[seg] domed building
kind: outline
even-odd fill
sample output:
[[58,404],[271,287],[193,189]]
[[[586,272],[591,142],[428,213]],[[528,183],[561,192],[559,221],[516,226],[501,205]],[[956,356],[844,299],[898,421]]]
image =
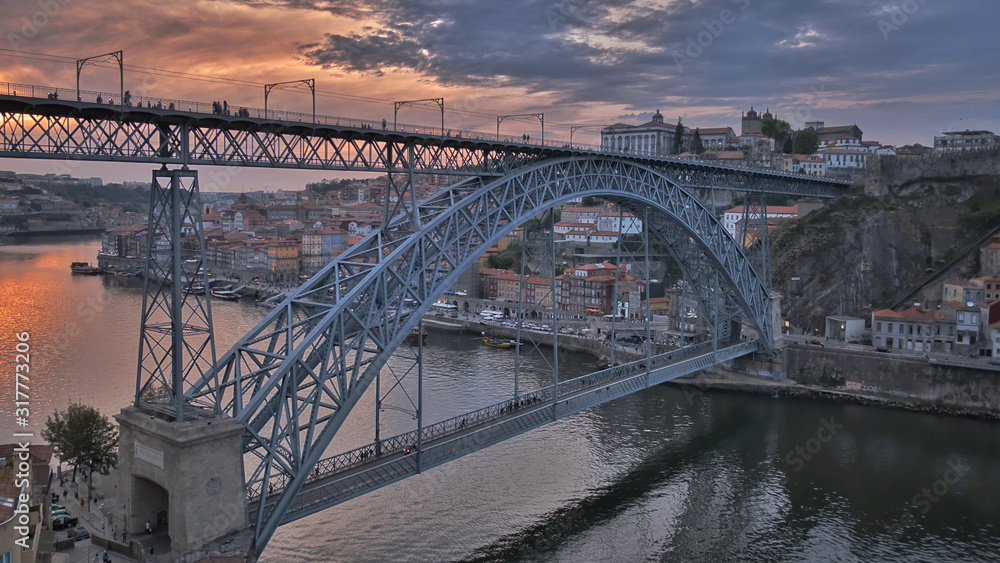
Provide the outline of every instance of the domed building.
[[[664,156],[674,154],[674,141],[677,125],[664,123],[664,116],[657,110],[653,115],[651,120],[640,125],[632,125],[619,122],[601,129],[602,146],[603,150],[650,156]],[[690,131],[685,126],[682,142],[686,146]]]
[[749,111],[742,115],[741,136],[746,135],[758,135],[762,133],[762,128],[764,117],[772,117],[768,111],[764,116],[759,115],[752,107]]

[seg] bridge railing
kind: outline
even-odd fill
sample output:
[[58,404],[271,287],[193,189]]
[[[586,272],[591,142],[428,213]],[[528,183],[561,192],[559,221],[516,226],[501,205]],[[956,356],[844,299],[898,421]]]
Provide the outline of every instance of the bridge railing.
[[[223,101],[206,102],[154,96],[129,95],[126,103],[122,104],[121,92],[109,92],[71,89],[19,83],[0,82],[0,95],[27,97],[105,105],[127,112],[129,108],[181,112],[299,123],[400,132],[454,139],[477,140],[515,144],[570,148],[569,142],[557,139],[540,140],[524,138],[518,135],[494,133],[434,126],[386,122],[384,129],[381,120],[300,112],[238,105],[222,105]],[[601,151],[599,145],[572,143],[572,149]]]
[[[121,93],[80,90],[78,102],[104,105],[117,111],[128,112],[130,107],[147,111],[182,112],[203,115],[218,115],[227,120],[251,119],[292,124],[312,124],[364,130],[380,130],[445,139],[509,144],[515,146],[540,146],[623,155],[627,157],[648,158],[666,161],[689,162],[693,165],[711,166],[717,173],[719,168],[741,171],[750,170],[778,175],[785,178],[798,178],[816,181],[816,176],[787,173],[768,168],[760,168],[741,163],[681,159],[675,156],[653,154],[649,151],[632,151],[575,142],[571,144],[561,139],[540,139],[490,132],[442,128],[438,126],[387,123],[383,129],[381,120],[286,111],[281,109],[264,110],[256,107],[233,105],[217,110],[219,102],[208,102],[159,97],[132,95],[126,104],[122,104]],[[0,95],[49,99],[73,102],[78,99],[77,90],[18,83],[0,82]],[[712,184],[701,185],[696,183],[691,186],[710,188]]]
[[[510,399],[440,421],[422,428],[421,443],[427,443],[445,436],[456,435],[465,429],[492,422],[520,410],[552,402],[553,387],[550,385],[522,395],[515,399]],[[384,439],[318,461],[313,474],[306,481],[311,482],[321,480],[333,474],[362,465],[379,456],[416,450],[418,430],[413,430]],[[595,389],[617,381],[629,380],[646,372],[646,357],[641,359],[570,379],[559,383],[559,398],[572,397],[587,389]],[[650,360],[650,370],[672,365],[680,366],[690,358],[705,358],[700,367],[709,367],[715,360],[707,354],[714,348],[711,340],[652,356]],[[282,490],[288,483],[289,477],[284,473],[271,478],[267,494]],[[251,502],[261,494],[259,487],[250,491],[249,495]]]
[[[596,385],[577,393],[560,393],[560,399],[555,406],[555,416],[561,417],[634,392],[653,384],[673,379],[748,352],[757,347],[752,341],[728,345],[714,353],[711,344],[693,346],[686,358],[657,369],[653,379],[647,379],[644,369],[626,375],[605,385]],[[283,518],[286,523],[417,472],[417,452],[412,451],[401,456],[393,456],[374,466],[358,473],[339,476],[334,480],[299,493]],[[426,468],[430,468],[467,453],[493,444],[551,421],[553,417],[552,403],[530,405],[505,417],[487,420],[467,433],[458,433],[428,444],[419,453],[419,464]]]

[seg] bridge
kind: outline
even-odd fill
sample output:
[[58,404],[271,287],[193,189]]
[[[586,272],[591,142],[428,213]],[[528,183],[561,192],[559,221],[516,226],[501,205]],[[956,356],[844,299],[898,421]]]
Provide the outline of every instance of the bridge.
[[[414,126],[388,126],[346,118],[288,116],[242,108],[238,116],[210,112],[211,104],[145,99],[145,105],[106,104],[50,88],[0,84],[0,153],[2,157],[151,163],[163,167],[154,171],[144,305],[135,404],[121,413],[122,492],[132,500],[127,520],[134,532],[152,515],[168,511],[175,557],[198,553],[207,542],[243,532],[251,559],[261,552],[279,526],[584,409],[751,352],[770,352],[778,325],[766,274],[767,252],[756,267],[697,194],[728,190],[745,193],[746,217],[766,217],[766,194],[831,198],[847,191],[845,182],[645,155],[611,153],[561,142],[530,143],[477,132],[450,132]],[[533,218],[539,226],[522,247],[522,263],[539,264],[551,284],[535,302],[546,302],[555,328],[561,318],[553,210],[582,196],[605,200],[642,220],[641,242],[632,248],[617,247],[619,263],[636,263],[634,274],[649,292],[651,247],[661,244],[681,266],[708,328],[709,338],[665,351],[653,347],[649,323],[628,328],[643,344],[641,357],[616,362],[613,324],[610,368],[567,380],[559,379],[559,332],[542,333],[517,326],[518,355],[536,354],[544,359],[549,386],[519,389],[520,358],[513,373],[514,391],[509,399],[437,421],[424,421],[422,382],[422,337],[408,345],[408,335],[422,333],[422,316],[490,247]],[[193,243],[183,225],[200,226],[197,173],[191,166],[234,166],[388,173],[391,192],[385,199],[383,225],[303,284],[228,351],[216,356],[208,298],[192,290],[197,277],[185,273],[181,264],[204,261],[204,233],[195,228]],[[375,384],[375,423],[371,442],[344,452],[330,451],[333,440],[371,385]],[[389,400],[401,377],[385,370],[389,359],[412,346],[412,367],[403,374],[417,379],[417,398],[400,407]],[[378,413],[396,408],[412,412],[415,428],[383,437]],[[456,175],[456,182],[419,201],[413,188],[416,173]],[[647,301],[639,317],[651,319]],[[614,272],[616,293],[622,272]],[[744,325],[755,333],[745,340]]]

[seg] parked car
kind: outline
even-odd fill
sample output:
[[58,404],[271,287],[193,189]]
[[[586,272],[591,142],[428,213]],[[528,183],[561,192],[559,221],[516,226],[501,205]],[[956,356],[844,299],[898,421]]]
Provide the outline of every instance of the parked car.
[[53,508],[52,511],[52,516],[53,518],[57,516],[70,516],[70,513],[64,508],[58,508],[60,509]]
[[88,539],[92,536],[87,529],[82,527],[77,527],[68,535],[76,541]]
[[824,346],[824,343],[821,341],[817,339],[811,339],[813,340],[809,340],[809,344],[813,345]]
[[874,350],[876,352],[887,353],[891,353],[891,349],[884,347],[875,347]]
[[78,518],[66,515],[60,515],[52,518],[52,529],[57,531],[77,526],[79,522]]

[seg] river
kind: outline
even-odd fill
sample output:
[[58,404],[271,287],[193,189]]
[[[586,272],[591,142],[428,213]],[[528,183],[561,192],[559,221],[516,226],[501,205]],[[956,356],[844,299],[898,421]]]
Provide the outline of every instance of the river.
[[[660,386],[580,413],[278,529],[261,560],[269,563],[317,561],[565,561],[1000,561],[1000,426],[993,422],[805,400],[706,392]],[[70,261],[96,261],[97,241],[41,241],[0,247],[0,432],[13,434],[15,332],[29,331],[31,350],[31,429],[38,433],[49,413],[78,400],[111,415],[132,401],[135,383],[142,281],[70,275]],[[425,412],[429,422],[497,400],[511,391],[512,352],[487,348],[465,336],[432,332],[425,348]],[[266,311],[246,303],[212,302],[219,352],[258,322]],[[344,426],[345,443],[363,439],[369,413]],[[559,360],[566,374],[589,369],[590,359],[566,357]],[[390,424],[405,424],[407,417],[394,410]],[[523,386],[541,385],[526,375]]]

